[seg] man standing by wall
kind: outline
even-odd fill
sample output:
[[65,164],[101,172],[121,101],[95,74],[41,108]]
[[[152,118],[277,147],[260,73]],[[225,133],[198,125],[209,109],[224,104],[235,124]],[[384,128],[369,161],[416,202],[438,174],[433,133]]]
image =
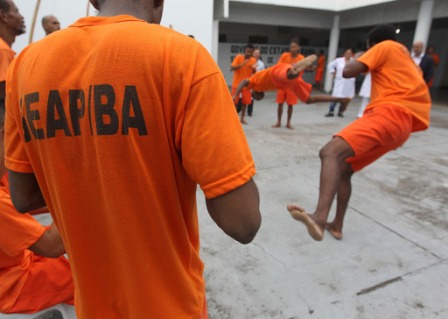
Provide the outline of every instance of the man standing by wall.
[[426,83],[429,84],[433,76],[434,72],[434,63],[433,59],[429,56],[423,53],[423,50],[424,46],[423,42],[416,42],[413,44],[412,51],[412,58],[417,65],[419,65],[423,73],[423,77]]
[[[334,77],[334,84],[332,92],[332,95],[336,97],[353,99],[355,93],[355,78],[351,78],[347,79],[343,77],[343,71],[346,64],[350,62],[353,57],[353,53],[352,49],[347,49],[344,54],[344,56],[336,59],[329,63],[328,68],[330,72]],[[329,112],[324,116],[329,117],[334,117],[334,112],[337,102],[332,102],[329,107]],[[339,108],[338,115],[339,117],[343,117],[343,113],[344,113],[349,103],[343,105],[341,104]]]
[[42,18],[42,26],[45,31],[46,35],[48,35],[56,31],[60,30],[60,23],[58,19],[55,16],[51,15],[47,15]]
[[[288,106],[286,127],[289,129],[293,129],[291,122],[293,111],[293,106],[298,103],[298,99],[296,95],[291,91],[279,89],[277,92],[276,102],[278,103],[278,108],[277,112],[278,118],[277,122],[271,127],[276,128],[281,127],[281,121],[283,110],[283,104],[286,102]],[[290,42],[290,47],[289,51],[282,54],[279,59],[278,63],[284,63],[291,64],[296,63],[305,58],[300,52],[301,48],[300,47],[299,38],[293,38]]]
[[[245,48],[245,54],[238,54],[234,59],[231,64],[231,71],[234,71],[232,86],[232,96],[233,96],[239,83],[246,78],[248,78],[252,75],[253,71],[253,67],[256,63],[256,60],[253,56],[253,52],[255,48],[252,44],[247,44]],[[243,89],[239,98],[238,105],[241,100],[240,121],[243,124],[248,124],[245,120],[245,116],[247,107],[252,101],[251,91],[247,89]]]

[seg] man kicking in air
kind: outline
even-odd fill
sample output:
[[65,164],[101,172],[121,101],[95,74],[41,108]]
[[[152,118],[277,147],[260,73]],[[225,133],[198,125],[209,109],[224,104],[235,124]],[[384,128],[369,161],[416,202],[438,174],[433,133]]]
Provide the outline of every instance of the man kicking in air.
[[[356,59],[348,63],[344,69],[343,76],[349,78],[371,71],[372,85],[371,103],[367,106],[363,117],[353,122],[334,136],[330,142],[320,150],[321,166],[319,197],[317,207],[313,214],[309,214],[301,207],[292,204],[287,207],[293,218],[303,223],[306,227],[311,237],[318,241],[323,239],[325,227],[337,239],[341,239],[344,219],[351,193],[351,176],[376,160],[386,153],[399,147],[407,140],[412,132],[428,129],[431,103],[429,92],[418,67],[413,61],[407,49],[401,44],[396,41],[395,27],[391,25],[380,25],[370,31],[367,42],[369,49],[363,54],[357,54]],[[337,195],[337,204],[335,220],[327,224],[329,212],[335,195]]]
[[312,85],[304,81],[299,75],[300,73],[311,65],[316,61],[316,55],[313,54],[298,62],[293,64],[283,63],[279,63],[262,71],[258,72],[251,77],[242,80],[236,89],[233,96],[235,104],[238,100],[239,93],[245,88],[252,90],[252,95],[255,100],[261,100],[264,96],[264,92],[280,89],[288,90],[292,92],[303,102],[307,104],[336,101],[342,104],[348,103],[351,99],[333,97],[329,95],[310,95],[312,89]]

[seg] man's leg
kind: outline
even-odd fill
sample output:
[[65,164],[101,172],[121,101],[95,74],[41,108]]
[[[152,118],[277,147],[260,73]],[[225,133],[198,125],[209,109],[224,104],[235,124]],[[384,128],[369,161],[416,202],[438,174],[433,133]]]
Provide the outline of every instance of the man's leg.
[[312,238],[319,241],[323,239],[324,229],[326,225],[330,209],[335,196],[340,190],[343,173],[347,171],[347,166],[346,159],[353,156],[354,152],[348,143],[339,137],[335,137],[320,151],[321,165],[319,196],[317,207],[313,214],[309,214],[301,207],[293,205],[288,205],[288,209],[293,217],[305,224]]
[[240,121],[242,124],[247,124],[246,120],[245,122],[245,117],[247,106],[247,104],[241,104],[241,108]]
[[349,101],[350,103],[350,98],[344,98],[336,97],[331,95],[319,94],[315,94],[317,95],[312,95],[304,102],[307,104],[311,104],[321,102],[334,102],[330,104],[330,111],[334,111],[335,107],[338,102],[344,104],[348,104]]
[[342,174],[338,192],[337,193],[337,199],[336,214],[334,219],[331,223],[327,223],[326,227],[335,239],[342,240],[342,232],[344,219],[346,211],[348,207],[349,200],[351,195],[351,176],[353,175],[353,171],[350,165],[347,164],[343,173]]
[[237,113],[240,113],[242,105],[242,99],[240,98],[239,97],[238,102],[236,105],[236,109]]
[[[334,110],[336,106],[337,102],[333,101],[332,101],[329,106],[329,111],[326,115],[325,113],[325,117],[330,117],[334,116]],[[307,103],[308,105],[308,100]]]
[[249,103],[247,110],[247,114],[250,116],[252,116],[253,110],[254,101],[253,98],[250,104]]
[[283,103],[279,103],[278,106],[277,114],[278,118],[277,122],[273,125],[272,124],[272,128],[277,128],[281,127],[281,121],[283,110]]
[[291,122],[293,111],[293,105],[288,105],[287,118],[287,122],[286,127],[289,129],[294,129],[291,124]]
[[349,102],[350,104],[351,99],[346,99],[342,101],[341,102],[339,107],[338,116],[340,117],[344,117],[343,114],[346,110],[348,106]]
[[363,116],[364,112],[366,107],[370,101],[370,98],[366,97],[363,97],[361,105],[359,109],[359,111],[357,117],[360,118]]

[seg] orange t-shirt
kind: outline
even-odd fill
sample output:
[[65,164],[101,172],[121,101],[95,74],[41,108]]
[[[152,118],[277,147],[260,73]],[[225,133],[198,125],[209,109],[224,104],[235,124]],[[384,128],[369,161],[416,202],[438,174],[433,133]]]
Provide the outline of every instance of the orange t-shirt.
[[[256,91],[263,92],[268,91],[275,90],[278,88],[272,77],[272,70],[280,64],[277,64],[273,66],[258,72],[253,75],[249,80],[249,84],[246,88]],[[290,64],[289,67],[290,69]]]
[[430,53],[430,57],[433,59],[434,65],[434,67],[437,67],[440,63],[440,58],[438,54],[434,53],[432,53],[431,55]]
[[307,83],[299,76],[298,78],[290,80],[287,77],[287,71],[291,68],[291,64],[279,63],[255,74],[250,78],[248,88],[253,90],[262,92],[277,89],[286,90],[290,92],[300,99],[301,101],[306,102],[309,98],[312,87],[311,84]]
[[322,79],[325,66],[325,63],[326,59],[324,55],[320,55],[317,61],[317,64],[315,76],[315,81],[320,82]]
[[[232,88],[236,88],[242,80],[243,80],[250,77],[253,73],[253,67],[256,63],[257,62],[255,58],[251,57],[247,63],[243,66],[233,71],[234,73],[233,77]],[[231,66],[234,66],[241,65],[246,59],[244,54],[238,54],[234,59],[231,64]]]
[[7,70],[13,59],[14,59],[15,53],[9,46],[1,37],[0,40],[0,82],[2,82],[6,81],[6,78]]
[[6,166],[13,171],[35,174],[44,197],[64,240],[73,270],[76,292],[75,299],[79,318],[142,318],[198,318],[204,315],[205,289],[202,262],[199,255],[199,235],[196,205],[196,190],[199,183],[207,198],[220,196],[246,183],[255,173],[255,166],[223,75],[209,53],[196,41],[173,30],[125,15],[111,17],[92,17],[82,18],[69,27],[29,46],[16,58],[8,72],[5,144]]
[[408,50],[401,44],[397,42],[388,40],[376,44],[356,60],[366,65],[371,73],[372,78],[371,101],[365,110],[378,106],[387,104],[397,106],[406,109],[414,116],[413,131],[425,130],[429,125],[430,117],[431,100],[428,88],[421,75],[419,67],[415,64],[410,55]]
[[304,55],[300,54],[299,53],[296,57],[292,57],[291,53],[289,52],[284,52],[280,57],[278,63],[284,63],[291,64],[296,63],[305,58]]
[[[284,52],[280,57],[278,62],[277,64],[285,63],[291,65],[292,63],[296,63],[305,58],[304,55],[300,54],[299,53],[296,57],[292,57],[292,54],[289,52]],[[289,90],[281,88],[281,89],[278,90],[284,90],[289,91]],[[297,104],[297,100],[291,102],[295,102],[293,104]],[[300,77],[302,76],[303,72],[301,72],[299,76]]]
[[33,253],[28,248],[38,241],[38,240],[44,233],[46,228],[43,226],[29,214],[21,214],[14,208],[10,197],[7,179],[7,173],[0,179],[0,224],[2,229],[0,232],[0,313],[8,312],[13,307],[25,284],[33,262]]

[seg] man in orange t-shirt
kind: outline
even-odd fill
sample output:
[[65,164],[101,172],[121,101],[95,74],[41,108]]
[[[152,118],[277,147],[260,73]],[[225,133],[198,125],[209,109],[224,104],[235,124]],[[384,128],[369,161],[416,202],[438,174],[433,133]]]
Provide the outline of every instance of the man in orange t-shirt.
[[73,24],[25,48],[15,59],[8,72],[5,150],[13,203],[20,212],[47,204],[64,241],[73,271],[77,316],[82,319],[207,318],[203,264],[200,253],[196,192],[198,184],[205,194],[208,212],[217,225],[229,236],[242,243],[250,243],[260,227],[259,194],[254,181],[255,165],[222,73],[208,52],[194,39],[159,25],[163,10],[163,0],[90,0],[99,12],[98,16],[81,18]]
[[[351,191],[351,176],[383,155],[403,145],[412,132],[428,129],[431,103],[429,92],[418,66],[413,61],[407,49],[401,44],[396,41],[395,27],[391,25],[380,25],[371,30],[368,37],[368,51],[363,54],[357,54],[357,59],[350,62],[344,67],[343,76],[347,78],[354,77],[362,73],[370,72],[372,80],[371,101],[367,106],[363,117],[355,121],[338,133],[334,137],[320,152],[322,164],[318,203],[314,214],[309,214],[301,207],[294,205],[288,205],[292,217],[305,224],[311,237],[316,240],[322,240],[325,227],[337,239],[341,239],[344,218],[350,197]],[[337,194],[337,206],[335,220],[327,224],[328,216],[333,200]]]
[[53,225],[47,228],[43,226],[29,214],[20,215],[14,207],[9,194],[8,177],[4,164],[4,150],[5,84],[8,68],[14,58],[15,52],[10,48],[16,36],[25,32],[24,20],[13,1],[7,0],[0,0],[0,123],[0,224],[2,228],[0,235],[0,313],[33,313],[55,305],[61,303],[73,304],[74,290],[72,276],[69,263],[65,257],[61,255],[65,252],[63,244],[57,228]]
[[[276,101],[278,105],[277,115],[278,119],[276,123],[271,127],[276,128],[281,127],[281,120],[283,112],[283,104],[286,102],[288,106],[286,127],[289,129],[293,129],[291,124],[291,120],[293,112],[293,106],[298,103],[298,99],[295,93],[288,90],[282,89],[278,89],[277,92]],[[296,63],[305,58],[304,55],[300,54],[300,50],[301,50],[298,38],[293,38],[290,42],[289,52],[285,52],[281,55],[279,59],[278,64],[282,63],[291,64]]]
[[315,75],[314,80],[316,88],[322,91],[323,90],[322,85],[323,74],[324,72],[326,60],[325,55],[323,50],[320,50],[319,55],[317,61],[317,65],[315,69]]
[[[245,48],[245,54],[238,54],[233,60],[231,64],[231,71],[235,72],[233,73],[232,92],[233,96],[238,85],[242,80],[251,76],[253,72],[253,69],[257,61],[253,56],[253,52],[255,48],[253,44],[247,44]],[[247,89],[243,89],[240,93],[239,99],[237,103],[237,108],[239,103],[241,105],[240,116],[240,120],[242,124],[248,124],[245,120],[245,116],[247,107],[252,101],[251,92]]]
[[5,96],[5,90],[6,72],[16,53],[10,48],[15,41],[16,37],[24,33],[26,29],[23,16],[20,13],[15,3],[11,0],[0,0],[0,100],[4,100]]

